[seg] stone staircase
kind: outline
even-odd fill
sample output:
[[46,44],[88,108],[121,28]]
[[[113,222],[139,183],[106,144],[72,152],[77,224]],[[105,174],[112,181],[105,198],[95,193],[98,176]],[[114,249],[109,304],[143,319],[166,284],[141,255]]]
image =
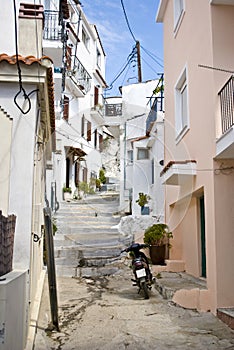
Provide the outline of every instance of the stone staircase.
[[131,237],[127,237],[122,235],[115,226],[119,223],[121,217],[112,214],[117,213],[118,205],[118,198],[109,196],[105,199],[104,196],[90,196],[87,200],[68,202],[63,202],[60,209],[56,215],[55,218],[58,229],[54,239],[55,253],[55,262],[57,275],[80,277],[81,276],[88,276],[108,274],[114,273],[117,269],[116,265],[120,258],[120,252],[125,246],[131,242]]

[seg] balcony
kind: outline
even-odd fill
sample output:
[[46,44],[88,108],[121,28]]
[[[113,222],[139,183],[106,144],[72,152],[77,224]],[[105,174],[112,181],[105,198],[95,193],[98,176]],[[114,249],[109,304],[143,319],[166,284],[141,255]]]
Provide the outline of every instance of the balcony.
[[98,104],[96,105],[92,107],[91,106],[91,110],[90,113],[94,120],[99,124],[103,124],[104,118],[104,109],[103,105]]
[[87,71],[79,60],[76,56],[71,56],[68,60],[67,77],[71,78],[66,80],[66,83],[68,86],[73,92],[77,97],[84,97],[91,87],[91,77]]
[[234,5],[234,0],[210,0],[210,3],[214,5]]
[[222,135],[216,142],[216,159],[234,159],[234,115],[233,111],[234,107],[234,76],[231,76],[230,78],[224,86],[219,93],[220,100],[221,114]]
[[51,11],[45,10],[44,13],[44,32],[43,39],[46,40],[51,40],[56,41],[61,40],[62,36],[62,29],[60,25],[59,24],[59,12],[57,11]]
[[97,101],[99,102],[94,105],[92,103],[91,106],[90,113],[92,117],[97,124],[104,124],[104,117],[105,103],[105,99],[103,95],[99,93]]
[[152,128],[153,124],[157,119],[157,117],[158,111],[162,111],[163,109],[162,110],[163,101],[163,97],[155,97],[154,100],[153,105],[152,103],[151,109],[148,115],[146,122],[146,133],[149,134]]
[[162,178],[162,183],[168,185],[183,185],[187,182],[193,180],[194,176],[196,176],[197,173],[196,168],[196,161],[194,160],[187,160],[183,161],[170,161],[164,168],[160,174]]
[[161,76],[156,87],[153,92],[153,94],[150,98],[148,103],[150,103],[150,111],[147,118],[146,123],[146,134],[150,134],[150,132],[154,123],[157,119],[157,115],[159,111],[163,112],[164,102],[164,76],[162,73]]

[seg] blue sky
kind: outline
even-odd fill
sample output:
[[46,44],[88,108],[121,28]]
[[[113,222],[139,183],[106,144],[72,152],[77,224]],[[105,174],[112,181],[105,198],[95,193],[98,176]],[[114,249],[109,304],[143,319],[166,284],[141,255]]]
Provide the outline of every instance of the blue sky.
[[[101,38],[106,55],[106,80],[109,86],[127,62],[128,57],[132,50],[135,42],[128,28],[121,3],[121,0],[81,0],[85,14],[90,23],[96,24]],[[142,77],[144,81],[158,78],[157,73],[163,72],[163,41],[162,24],[156,23],[155,19],[158,6],[160,0],[122,0],[133,35],[140,42],[141,48],[141,53]],[[107,96],[119,95],[118,87],[132,83],[136,83],[138,74],[137,70],[137,66],[133,67],[134,63],[133,61],[125,70],[113,85],[113,89],[107,92]]]

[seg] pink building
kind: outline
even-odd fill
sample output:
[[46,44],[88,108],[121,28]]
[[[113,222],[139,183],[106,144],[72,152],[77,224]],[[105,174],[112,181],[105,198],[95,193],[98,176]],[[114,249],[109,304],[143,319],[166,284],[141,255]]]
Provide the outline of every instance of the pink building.
[[234,118],[233,114],[234,70],[234,47],[233,43],[234,23],[234,0],[160,0],[156,21],[164,24],[165,101],[165,145],[164,168],[161,174],[165,187],[165,220],[174,234],[169,258],[178,262],[187,273],[206,280],[207,290],[192,290],[189,297],[181,293],[176,301],[181,304],[194,305],[194,299],[198,310],[211,310],[215,315],[219,308],[234,308],[234,275],[233,271],[234,259]]

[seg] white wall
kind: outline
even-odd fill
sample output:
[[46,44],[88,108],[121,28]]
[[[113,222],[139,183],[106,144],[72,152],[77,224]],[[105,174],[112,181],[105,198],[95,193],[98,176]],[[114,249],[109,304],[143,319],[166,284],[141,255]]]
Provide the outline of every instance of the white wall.
[[[36,108],[36,99],[34,94],[30,98],[32,106],[31,111],[23,116],[13,102],[13,98],[18,91],[18,86],[14,84],[4,84],[0,83],[0,105],[13,117],[12,140],[11,153],[12,151],[11,163],[10,182],[9,205],[9,214],[13,214],[17,216],[16,223],[16,229],[14,247],[14,256],[13,267],[20,269],[28,269],[30,261],[31,222],[32,214],[33,175],[34,151],[36,116],[35,110]],[[28,91],[33,91],[36,87],[32,85],[27,87]],[[23,103],[22,97],[19,97],[18,102],[19,104]]]

